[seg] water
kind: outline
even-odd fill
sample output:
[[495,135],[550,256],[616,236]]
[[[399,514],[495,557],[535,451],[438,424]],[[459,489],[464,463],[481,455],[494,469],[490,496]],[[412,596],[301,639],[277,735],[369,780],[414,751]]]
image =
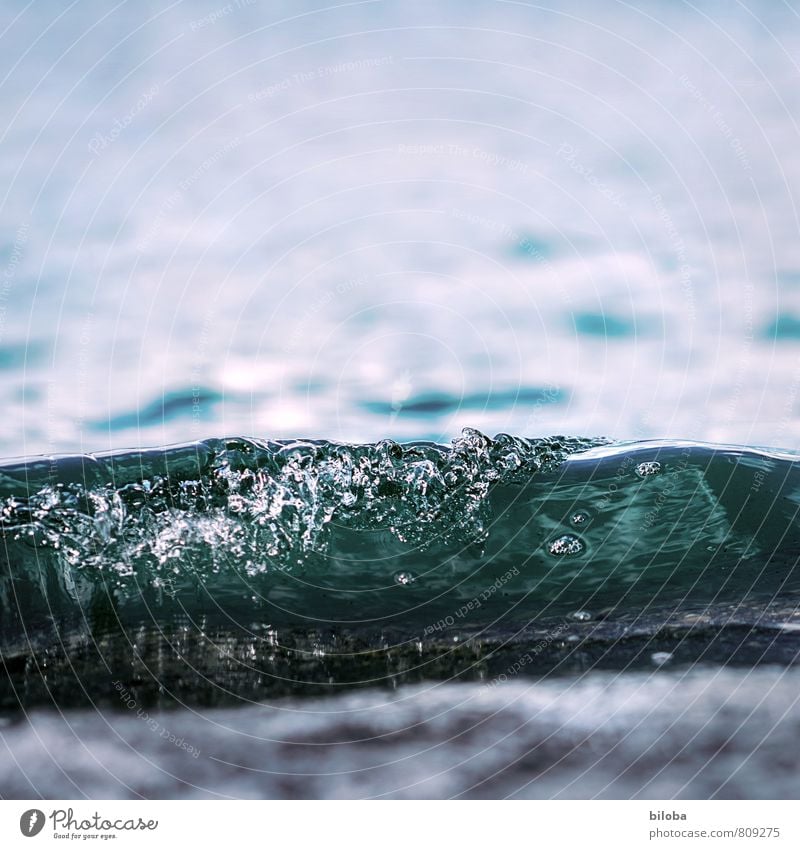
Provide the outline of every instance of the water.
[[[111,605],[115,618],[164,610],[206,610],[209,596],[217,607],[232,605],[238,619],[255,617],[268,623],[418,628],[442,621],[519,622],[585,609],[643,608],[666,600],[677,605],[773,598],[800,588],[794,564],[799,550],[800,465],[794,455],[729,447],[664,442],[605,445],[605,441],[558,437],[534,440],[467,430],[449,446],[427,443],[350,445],[321,442],[270,442],[251,439],[214,440],[148,452],[38,459],[0,466],[0,492],[5,496],[0,517],[8,566],[0,597],[7,629],[14,620]],[[573,531],[575,515],[583,517],[580,533]]]
[[[36,683],[38,652],[43,652],[51,683],[59,691],[77,675],[82,689],[59,695],[59,704],[106,701],[109,670],[114,669],[148,704],[191,670],[209,666],[206,651],[232,661],[227,672],[215,667],[206,683],[192,682],[193,699],[222,701],[379,683],[391,657],[403,679],[487,676],[533,644],[525,675],[608,666],[626,669],[669,651],[684,664],[712,658],[727,664],[794,663],[797,646],[800,465],[793,454],[689,443],[647,442],[620,444],[560,437],[537,440],[467,431],[449,446],[427,443],[361,445],[212,439],[190,445],[140,452],[36,458],[0,466],[5,569],[0,584],[4,654],[8,670],[21,681],[4,699],[7,710],[47,703],[53,694]],[[157,694],[141,678],[140,663],[159,666]]]
[[2,729],[12,759],[1,783],[5,797],[29,798],[33,787],[47,797],[130,798],[484,798],[795,799],[800,791],[795,759],[797,679],[780,670],[716,671],[602,674],[564,686],[550,679],[534,684],[513,681],[502,686],[447,684],[334,695],[322,700],[284,701],[272,708],[250,706],[187,711],[184,715],[145,710],[123,692],[116,697],[134,706],[123,712],[75,711],[66,719],[55,712],[34,715],[29,726]]
[[3,148],[0,170],[3,318],[0,328],[0,400],[6,413],[0,455],[124,449],[235,434],[349,441],[452,439],[466,426],[527,435],[600,433],[616,439],[674,438],[795,448],[800,258],[797,240],[797,54],[800,29],[794,8],[774,3],[627,6],[570,2],[539,5],[481,3],[396,4],[371,2],[324,10],[314,3],[243,3],[208,23],[220,3],[79,5],[58,11],[8,1],[0,11]]
[[0,735],[14,757],[0,771],[0,796],[37,796],[795,796],[786,714],[795,707],[800,552],[797,403],[799,321],[797,17],[789,4],[523,4],[229,3],[24,5],[13,0],[0,8],[0,404],[0,464]]
[[[780,722],[796,692],[795,669],[800,651],[800,531],[800,464],[795,453],[666,441],[609,444],[605,439],[494,437],[470,429],[448,446],[429,442],[350,445],[320,441],[212,440],[150,451],[32,458],[0,465],[2,556],[0,643],[6,683],[0,691],[0,731],[14,757],[28,761],[0,772],[0,793],[99,796],[532,796],[790,796],[794,792],[750,726],[778,714],[771,744],[790,733]],[[64,736],[64,716],[92,759],[98,751],[120,778],[109,783],[59,745],[59,757],[71,760],[58,775],[45,769],[42,753]],[[687,747],[713,719],[728,754],[720,762],[703,754],[664,766],[653,740],[667,737],[670,746]],[[622,727],[582,714],[586,698],[607,698]],[[637,702],[649,710],[640,735],[623,734],[626,712]],[[587,754],[571,758],[576,732],[591,738],[590,752],[610,752],[600,768]],[[478,724],[490,744],[479,757],[472,742],[453,743]],[[412,734],[404,730],[418,714],[448,717]],[[756,789],[734,775],[747,763],[747,776],[765,771],[772,777]],[[346,741],[379,739],[392,741],[378,752]],[[560,705],[565,713],[542,719],[541,704]],[[687,718],[664,728],[676,703]],[[365,769],[381,777],[367,788],[358,777]],[[301,790],[295,780],[309,772],[317,778]],[[544,762],[524,755],[545,746]],[[552,763],[547,781],[540,778],[541,763]],[[719,718],[720,699],[733,708]]]
[[605,440],[490,438],[469,430],[450,446],[429,443],[361,445],[216,439],[146,452],[37,458],[0,466],[3,505],[2,653],[7,685],[0,692],[0,732],[11,758],[0,774],[0,792],[4,797],[171,798],[793,798],[798,793],[792,744],[800,637],[800,573],[797,566],[800,465],[792,453],[678,442],[608,444]]

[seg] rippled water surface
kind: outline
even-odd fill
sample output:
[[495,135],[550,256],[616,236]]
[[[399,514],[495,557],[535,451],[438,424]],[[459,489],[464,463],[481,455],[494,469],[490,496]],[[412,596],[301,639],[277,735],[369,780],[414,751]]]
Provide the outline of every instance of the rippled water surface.
[[222,13],[212,0],[190,4],[78,3],[60,10],[8,1],[0,11],[0,99],[5,117],[0,165],[3,319],[0,329],[0,398],[5,414],[0,450],[5,456],[53,451],[119,449],[233,434],[366,441],[390,438],[450,440],[465,426],[535,436],[550,433],[599,433],[620,439],[665,437],[795,447],[800,258],[797,236],[797,55],[800,27],[794,7],[780,3],[554,3],[541,6],[507,3],[389,4],[244,3]]
[[[179,447],[117,454],[34,458],[0,466],[5,570],[0,585],[6,655],[22,659],[36,644],[46,649],[54,631],[82,651],[98,639],[115,655],[113,634],[143,628],[134,648],[158,657],[166,649],[173,663],[199,650],[212,630],[236,655],[242,645],[267,652],[270,665],[292,657],[276,650],[281,635],[297,639],[299,655],[317,640],[320,652],[352,665],[357,677],[336,675],[331,681],[359,680],[358,644],[378,655],[393,646],[400,655],[436,654],[442,645],[488,641],[498,647],[543,635],[549,653],[570,634],[574,641],[604,639],[625,665],[631,660],[616,644],[623,635],[656,637],[674,627],[705,626],[706,642],[744,625],[751,628],[757,649],[759,627],[792,646],[782,660],[793,663],[794,603],[798,590],[800,467],[794,454],[689,443],[645,442],[610,445],[605,441],[559,437],[531,440],[468,430],[451,444],[383,442],[375,445],[213,439]],[[435,674],[451,676],[459,671],[454,657]],[[751,662],[763,660],[750,648]]]
[[627,442],[554,437],[537,441],[468,430],[450,446],[427,443],[357,445],[229,439],[140,452],[31,458],[1,466],[3,561],[0,601],[4,685],[0,691],[0,733],[11,758],[0,774],[0,794],[7,797],[248,797],[793,798],[797,792],[793,747],[800,635],[799,512],[800,470],[795,454],[684,442]]

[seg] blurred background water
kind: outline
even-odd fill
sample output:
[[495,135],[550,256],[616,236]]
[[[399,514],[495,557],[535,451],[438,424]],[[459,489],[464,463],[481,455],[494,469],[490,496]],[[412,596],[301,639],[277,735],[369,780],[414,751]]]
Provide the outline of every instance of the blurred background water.
[[8,1],[0,7],[0,400],[5,411],[0,448],[2,455],[131,447],[227,434],[360,440],[425,438],[449,441],[465,424],[490,432],[603,434],[620,439],[668,437],[797,447],[797,386],[800,375],[800,246],[797,209],[800,16],[791,3],[573,2],[306,3],[253,0],[45,4]]

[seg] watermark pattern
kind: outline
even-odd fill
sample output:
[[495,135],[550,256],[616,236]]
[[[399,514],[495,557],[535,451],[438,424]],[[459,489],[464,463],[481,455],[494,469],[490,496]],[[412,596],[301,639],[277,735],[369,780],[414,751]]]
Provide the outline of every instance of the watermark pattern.
[[494,677],[485,684],[486,687],[493,687],[506,682],[517,675],[527,666],[533,663],[538,655],[545,651],[568,630],[569,626],[565,623],[561,623],[552,629],[533,646],[531,650],[522,655],[502,673]]
[[105,132],[98,132],[94,134],[88,143],[88,150],[96,157],[114,143],[127,127],[131,125],[138,114],[142,112],[159,93],[159,85],[156,83],[140,95],[133,107],[122,117],[116,119],[111,127]]
[[5,334],[9,297],[16,281],[18,266],[24,254],[24,249],[29,237],[29,222],[23,222],[17,229],[9,257],[0,282],[0,341]]
[[735,377],[734,385],[727,398],[724,408],[723,421],[731,421],[735,418],[737,409],[743,395],[750,391],[748,377],[753,356],[753,348],[755,340],[754,323],[754,296],[755,288],[752,282],[746,281],[742,289],[741,308],[740,314],[743,320],[743,329],[740,348],[734,371]]
[[134,712],[155,733],[162,739],[185,751],[196,759],[200,756],[200,750],[189,744],[182,737],[178,737],[167,729],[146,711],[139,707],[136,700],[121,682],[115,680],[114,685],[124,705]]
[[469,147],[454,143],[422,144],[408,144],[400,143],[397,148],[398,154],[410,156],[447,156],[468,159],[523,175],[528,175],[530,166],[524,161],[486,150],[478,146]]
[[611,502],[612,497],[619,489],[619,485],[630,477],[633,472],[636,462],[634,458],[630,456],[626,456],[621,462],[617,468],[614,478],[607,486],[604,494],[598,501],[596,505],[598,509],[603,510],[608,508]]
[[492,233],[496,233],[512,242],[521,252],[535,260],[549,276],[552,282],[553,290],[565,305],[570,305],[573,300],[561,281],[562,275],[557,274],[554,267],[548,258],[536,244],[529,237],[525,236],[506,223],[477,214],[453,207],[448,212],[454,218],[480,227]]
[[580,161],[579,156],[580,150],[568,142],[563,142],[559,147],[556,153],[557,157],[567,164],[571,170],[580,176],[589,184],[596,188],[599,193],[615,207],[621,210],[626,210],[626,205],[620,193],[614,190],[600,179],[595,173],[593,169]]
[[255,5],[258,0],[235,0],[226,4],[199,18],[192,20],[189,24],[189,31],[195,32],[212,26],[235,11]]
[[745,172],[752,172],[752,166],[740,138],[734,134],[734,130],[725,118],[723,113],[714,103],[709,100],[698,86],[684,74],[679,78],[679,82],[683,85],[695,101],[702,105],[709,113],[715,125],[728,142],[740,165]]
[[469,614],[479,609],[495,595],[499,590],[520,573],[519,567],[514,566],[499,577],[483,592],[461,606],[453,615],[449,615],[425,627],[423,631],[423,636],[429,636],[434,633],[453,626],[457,620],[463,619]]
[[334,301],[336,297],[340,297],[352,291],[367,285],[371,281],[368,276],[363,275],[348,279],[340,282],[332,289],[327,290],[306,309],[295,327],[292,331],[284,348],[284,353],[293,353],[307,344],[309,330],[313,320],[323,309]]
[[234,137],[223,146],[207,157],[190,175],[179,182],[178,188],[169,195],[156,214],[147,232],[137,245],[137,251],[143,253],[147,251],[155,238],[161,230],[169,214],[179,205],[187,191],[199,181],[222,159],[241,144],[242,140],[240,137]]
[[531,411],[526,419],[524,427],[524,434],[532,433],[538,427],[543,409],[552,405],[561,399],[561,387],[555,384],[549,383],[542,390],[541,394],[534,402],[532,406]]
[[252,103],[272,98],[285,92],[296,86],[341,74],[354,73],[388,65],[394,63],[394,56],[380,56],[350,60],[325,66],[299,71],[259,90],[248,94],[247,100]]
[[655,524],[656,520],[672,491],[678,483],[678,479],[683,472],[687,469],[691,458],[691,447],[685,447],[681,452],[679,461],[670,463],[665,482],[660,488],[659,494],[656,497],[654,507],[646,513],[643,525],[644,529],[649,529]]
[[76,374],[77,390],[77,406],[75,416],[76,426],[82,427],[85,417],[87,402],[87,396],[92,394],[88,377],[91,358],[90,347],[94,332],[95,316],[91,311],[86,314],[78,340],[78,348]]
[[191,369],[192,389],[192,403],[191,407],[192,419],[190,428],[193,436],[199,435],[202,414],[202,399],[203,389],[201,385],[201,377],[206,360],[206,355],[210,340],[210,332],[216,317],[216,300],[206,311],[200,331]]
[[654,194],[651,198],[659,218],[664,225],[678,263],[678,271],[681,289],[687,304],[687,320],[693,324],[696,319],[696,307],[690,267],[687,258],[685,243],[664,203],[661,194]]
[[771,444],[779,445],[783,443],[787,429],[794,430],[796,421],[795,406],[798,394],[798,384],[800,384],[800,357],[796,357],[793,372],[794,376],[785,392],[782,403],[782,413],[780,419],[776,422],[776,426],[773,432]]

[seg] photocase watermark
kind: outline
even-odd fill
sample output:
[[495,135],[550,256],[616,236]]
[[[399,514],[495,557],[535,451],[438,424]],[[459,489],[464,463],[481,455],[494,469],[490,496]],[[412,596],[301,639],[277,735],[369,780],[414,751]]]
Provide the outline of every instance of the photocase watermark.
[[81,328],[81,332],[78,341],[78,349],[76,373],[77,393],[77,400],[75,414],[76,426],[80,428],[84,422],[87,403],[87,396],[91,391],[88,378],[88,371],[91,360],[90,347],[94,332],[95,316],[91,311],[86,314]]
[[527,666],[533,663],[538,655],[549,648],[570,627],[565,623],[561,623],[549,631],[528,651],[522,655],[502,673],[494,677],[485,684],[486,687],[493,687],[506,682],[517,675]]
[[[800,357],[796,357],[793,371],[794,376],[787,389],[783,394],[782,413],[780,418],[776,423],[771,439],[767,444],[779,445],[783,443],[787,428],[793,435],[795,428],[796,416],[795,409],[798,393],[798,383],[800,383]],[[765,479],[762,472],[760,479],[757,474],[758,487],[754,481],[753,489],[756,493]]]
[[627,456],[622,461],[617,468],[614,478],[607,486],[604,494],[598,501],[596,505],[599,510],[607,509],[611,502],[612,497],[618,492],[620,483],[624,483],[628,482],[632,475],[636,466],[636,461],[632,456]]
[[524,175],[528,175],[530,166],[524,161],[486,150],[478,146],[468,147],[453,143],[425,144],[401,144],[396,148],[401,155],[416,156],[447,156],[468,159]]
[[381,56],[349,60],[330,65],[299,71],[259,90],[248,94],[247,100],[252,103],[272,98],[297,86],[306,84],[316,80],[327,78],[341,74],[355,73],[394,63],[394,56]]
[[0,281],[0,340],[4,337],[7,319],[9,295],[16,282],[17,270],[24,253],[24,249],[29,237],[29,222],[23,222],[17,229],[11,251]]
[[664,225],[678,263],[678,271],[681,289],[687,304],[687,319],[693,323],[696,319],[696,308],[690,267],[687,260],[685,244],[670,214],[666,208],[660,194],[654,194],[651,198],[660,219]]
[[561,400],[561,387],[555,384],[547,384],[542,390],[539,396],[533,404],[531,411],[526,419],[522,434],[527,434],[532,433],[539,423],[542,411],[544,407],[549,406]]
[[20,830],[23,835],[29,837],[33,837],[40,833],[44,826],[46,820],[44,812],[39,809],[29,809],[22,814],[20,818]]
[[206,360],[206,355],[210,339],[210,331],[216,320],[216,301],[214,301],[205,312],[199,335],[191,369],[192,387],[192,404],[191,408],[192,418],[190,429],[192,434],[196,435],[199,431],[202,415],[202,404],[203,388],[201,384],[203,370]]
[[97,132],[88,143],[88,151],[97,156],[115,142],[120,135],[148,105],[159,94],[159,86],[157,82],[141,95],[129,112],[121,118],[116,119],[110,129],[105,132]]
[[48,465],[50,475],[56,479],[58,475],[58,463],[57,458],[60,435],[61,417],[58,413],[57,397],[59,390],[59,384],[53,377],[47,380],[45,396],[46,400],[46,407],[44,427],[45,434],[44,439],[47,449],[46,453],[50,455]]
[[448,213],[454,218],[480,227],[490,232],[498,234],[512,242],[521,252],[535,260],[548,275],[551,279],[554,293],[558,295],[564,304],[569,306],[572,302],[572,298],[561,282],[562,276],[556,273],[555,269],[549,259],[530,237],[521,234],[507,223],[488,218],[479,214],[451,207]]
[[284,353],[292,353],[307,343],[309,331],[313,326],[313,319],[327,306],[337,298],[366,285],[371,281],[368,276],[363,275],[342,281],[315,300],[303,313],[300,319],[292,331],[288,341],[284,347]]
[[670,462],[668,474],[664,476],[664,482],[661,486],[654,505],[645,515],[643,527],[649,530],[655,523],[657,518],[667,501],[674,488],[678,485],[678,478],[688,467],[691,457],[691,447],[686,446],[681,452],[679,460]]
[[189,23],[189,29],[193,32],[204,29],[215,24],[235,11],[255,5],[258,0],[234,0],[214,10],[199,18],[195,19]]
[[148,250],[153,240],[161,230],[168,216],[181,202],[186,192],[200,180],[221,160],[229,153],[240,145],[242,141],[240,137],[234,137],[223,146],[207,157],[191,174],[180,181],[177,189],[170,194],[159,209],[150,225],[147,232],[137,245],[137,251],[143,253]]
[[137,817],[110,819],[104,817],[97,811],[86,817],[76,816],[74,809],[71,807],[66,809],[56,808],[47,817],[41,809],[28,809],[21,815],[19,824],[21,833],[27,837],[35,837],[45,828],[46,820],[50,818],[54,838],[82,839],[99,839],[106,840],[116,838],[116,832],[145,831],[155,831],[159,825],[159,821],[153,819],[145,820],[141,816]]
[[185,751],[195,759],[199,758],[200,750],[189,744],[182,737],[178,737],[167,729],[146,711],[139,707],[136,700],[120,681],[115,681],[114,686],[118,693],[123,704],[131,710],[136,712],[137,716],[155,733],[162,739]]
[[702,105],[709,113],[715,125],[728,142],[731,149],[745,173],[753,170],[741,140],[734,134],[734,130],[727,122],[722,111],[706,97],[699,87],[684,74],[679,79],[680,83],[684,86],[696,102]]
[[621,195],[597,177],[592,168],[582,163],[579,158],[580,150],[568,142],[563,142],[559,147],[556,153],[557,157],[566,163],[570,169],[583,178],[587,183],[591,185],[614,206],[621,210],[626,209],[626,205]]
[[512,579],[521,573],[517,566],[511,568],[493,582],[487,589],[464,604],[452,615],[447,616],[425,627],[423,631],[423,636],[429,636],[434,633],[453,626],[457,620],[463,619],[474,611],[479,609]]
[[743,287],[739,307],[740,314],[743,319],[743,331],[741,337],[742,342],[735,364],[728,358],[725,366],[736,374],[735,381],[732,389],[728,394],[721,420],[727,422],[733,421],[736,416],[736,411],[743,395],[751,392],[749,376],[755,338],[754,325],[754,294],[755,288],[752,282],[746,281]]

